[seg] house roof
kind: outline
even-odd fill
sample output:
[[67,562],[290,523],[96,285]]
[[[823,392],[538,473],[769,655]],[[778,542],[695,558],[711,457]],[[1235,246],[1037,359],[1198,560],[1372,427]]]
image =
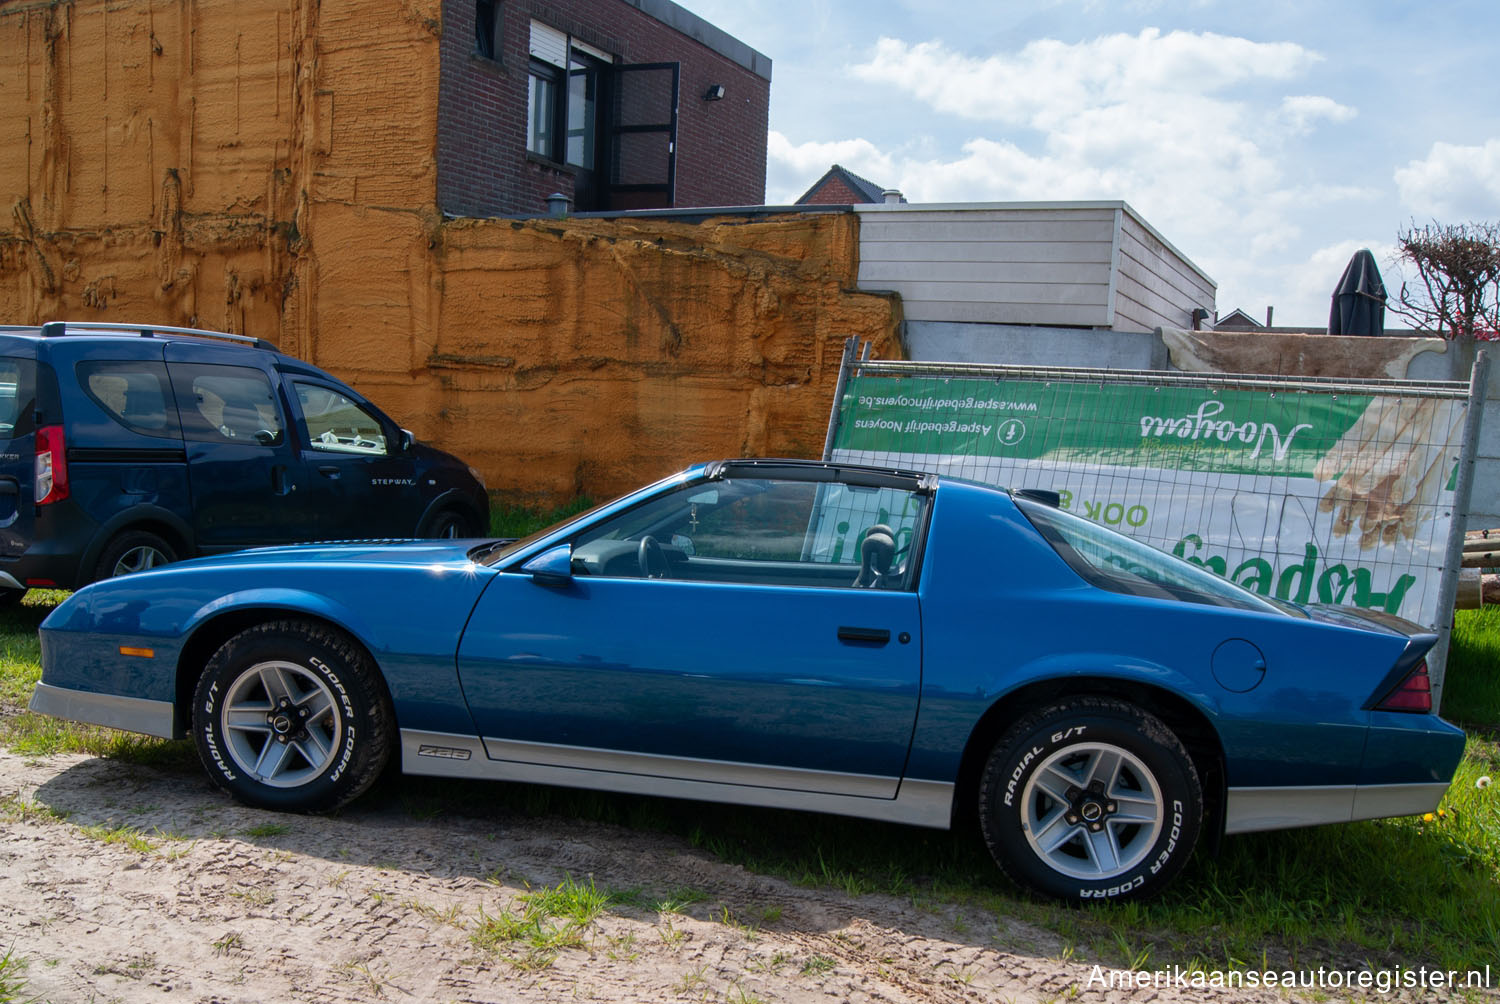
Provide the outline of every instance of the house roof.
[[1259,329],[1265,327],[1238,307],[1226,314],[1219,317],[1213,324],[1215,329],[1238,328]]
[[834,163],[830,169],[803,194],[794,204],[800,205],[808,203],[818,190],[831,181],[836,180],[841,182],[853,192],[861,196],[861,201],[871,203],[883,203],[884,197],[882,187]]

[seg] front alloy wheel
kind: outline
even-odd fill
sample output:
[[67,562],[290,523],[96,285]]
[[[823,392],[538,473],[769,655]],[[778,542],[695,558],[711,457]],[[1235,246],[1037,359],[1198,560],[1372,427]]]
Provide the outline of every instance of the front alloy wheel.
[[308,812],[333,810],[358,796],[375,781],[389,757],[394,717],[382,678],[367,654],[342,632],[315,622],[291,620],[255,625],[228,639],[209,661],[196,687],[193,728],[201,760],[212,781],[242,802],[263,808]]
[[1159,718],[1125,701],[1100,697],[1079,697],[1037,711],[1010,727],[993,749],[981,778],[980,819],[984,839],[1000,867],[1017,883],[1047,895],[1075,900],[1139,898],[1157,893],[1183,868],[1196,842],[1202,819],[1202,795],[1196,767],[1180,740]]
[[230,684],[220,708],[220,725],[230,759],[254,781],[276,788],[295,788],[323,772],[332,762],[343,740],[343,718],[336,709],[336,700],[325,679],[303,667],[289,662],[273,660],[250,665]]

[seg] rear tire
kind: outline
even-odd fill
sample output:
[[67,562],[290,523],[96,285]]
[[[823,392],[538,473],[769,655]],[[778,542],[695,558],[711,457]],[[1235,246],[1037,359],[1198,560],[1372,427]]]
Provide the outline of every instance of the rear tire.
[[1201,828],[1203,799],[1196,767],[1182,743],[1159,718],[1127,702],[1111,698],[1079,697],[1046,707],[1022,719],[1005,732],[988,759],[980,783],[979,813],[983,837],[998,865],[1014,882],[1046,895],[1071,900],[1146,898],[1161,891],[1188,862]]
[[179,560],[176,550],[165,540],[156,534],[146,530],[130,530],[119,534],[107,544],[96,565],[94,579],[101,580],[165,565]]
[[427,538],[440,539],[460,539],[479,536],[480,532],[473,518],[458,509],[445,509],[436,514],[429,522],[423,535]]
[[19,605],[26,594],[27,589],[4,589],[0,591],[0,610],[9,609],[13,608]]
[[211,780],[241,802],[262,808],[300,812],[330,812],[359,796],[375,782],[389,759],[395,719],[380,673],[363,651],[341,632],[314,622],[287,620],[258,625],[233,636],[211,657],[195,691],[193,729],[200,758]]

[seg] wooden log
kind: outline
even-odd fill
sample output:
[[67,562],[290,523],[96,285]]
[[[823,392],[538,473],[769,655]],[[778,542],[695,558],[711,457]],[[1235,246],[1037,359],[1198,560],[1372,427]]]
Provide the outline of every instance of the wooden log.
[[1455,603],[1456,609],[1476,609],[1483,606],[1483,577],[1477,569],[1464,568],[1460,573]]

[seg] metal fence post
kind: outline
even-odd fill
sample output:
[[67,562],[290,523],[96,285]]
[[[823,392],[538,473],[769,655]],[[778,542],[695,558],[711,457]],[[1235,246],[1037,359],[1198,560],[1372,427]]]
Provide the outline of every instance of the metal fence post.
[[835,386],[831,413],[821,460],[827,461],[832,459],[832,452],[841,420],[841,411],[842,399],[848,378],[855,361],[858,348],[858,338],[850,337],[845,341],[838,375]]
[[1439,586],[1438,607],[1440,622],[1438,628],[1439,639],[1427,659],[1434,710],[1440,710],[1459,579],[1462,563],[1465,534],[1470,509],[1476,454],[1488,380],[1488,359],[1486,350],[1479,349],[1473,364],[1453,501],[1454,509]]

